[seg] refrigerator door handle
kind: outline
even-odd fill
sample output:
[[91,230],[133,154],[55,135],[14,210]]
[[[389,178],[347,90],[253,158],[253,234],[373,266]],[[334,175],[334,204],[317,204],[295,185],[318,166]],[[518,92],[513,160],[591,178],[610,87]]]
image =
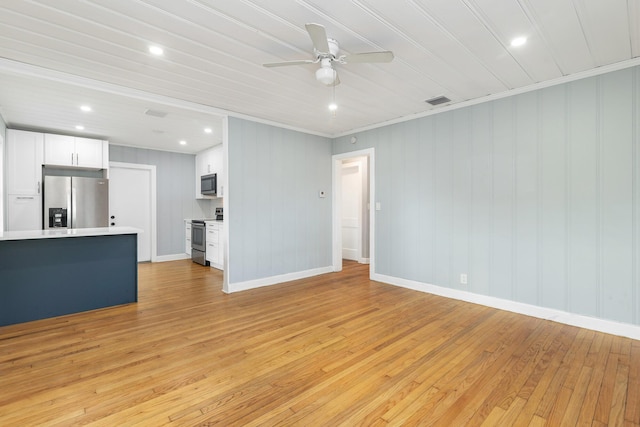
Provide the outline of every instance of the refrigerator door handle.
[[75,187],[71,187],[71,191],[67,195],[68,198],[67,201],[68,208],[71,213],[71,227],[69,228],[76,228],[76,195],[76,191]]

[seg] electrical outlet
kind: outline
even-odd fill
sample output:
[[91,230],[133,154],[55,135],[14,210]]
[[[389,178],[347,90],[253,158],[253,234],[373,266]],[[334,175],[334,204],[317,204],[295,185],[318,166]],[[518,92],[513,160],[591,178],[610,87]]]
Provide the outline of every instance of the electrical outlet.
[[467,274],[460,274],[460,284],[464,284],[464,285],[468,284],[468,279]]

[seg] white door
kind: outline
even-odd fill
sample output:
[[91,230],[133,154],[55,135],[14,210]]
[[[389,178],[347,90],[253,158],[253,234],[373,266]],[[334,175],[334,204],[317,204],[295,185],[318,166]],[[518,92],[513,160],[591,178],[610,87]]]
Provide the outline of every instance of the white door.
[[359,261],[361,257],[361,240],[362,233],[361,228],[362,182],[362,174],[360,162],[356,163],[344,163],[342,169],[342,189],[341,193],[342,231],[342,255],[343,259]]
[[156,200],[153,191],[153,179],[152,174],[156,171],[148,167],[144,168],[115,166],[111,164],[109,171],[109,198],[110,224],[116,226],[128,226],[140,228],[143,232],[138,234],[138,262],[151,261],[152,243],[156,241],[153,237],[154,231],[152,225],[152,200]]

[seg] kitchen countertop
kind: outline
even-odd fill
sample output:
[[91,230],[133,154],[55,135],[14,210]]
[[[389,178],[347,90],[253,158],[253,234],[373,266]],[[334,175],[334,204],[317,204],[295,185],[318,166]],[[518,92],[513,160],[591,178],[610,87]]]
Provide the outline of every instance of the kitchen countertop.
[[132,227],[100,227],[98,228],[64,229],[33,230],[23,231],[12,231],[0,232],[0,241],[21,240],[44,239],[58,238],[79,237],[104,236],[109,235],[135,234],[142,233],[142,230]]

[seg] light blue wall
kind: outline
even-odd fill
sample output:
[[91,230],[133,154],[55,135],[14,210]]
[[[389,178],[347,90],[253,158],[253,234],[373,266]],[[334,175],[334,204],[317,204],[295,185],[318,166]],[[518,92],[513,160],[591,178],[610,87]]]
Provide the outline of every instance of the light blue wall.
[[[375,146],[376,199],[383,207],[376,214],[376,273],[632,324],[640,324],[639,245],[640,239],[640,68],[636,67],[360,133],[355,148],[347,135],[333,141],[333,154]],[[460,285],[459,274],[468,273],[469,285]]]
[[109,150],[110,161],[152,165],[156,165],[157,207],[157,256],[183,254],[185,250],[185,228],[184,219],[213,217],[214,202],[209,200],[195,200],[195,155],[137,148],[114,145],[110,145]]
[[[230,284],[331,266],[331,143],[329,139],[235,118],[229,118],[228,158],[229,162],[229,196],[225,201],[226,214],[225,219],[229,227],[229,259],[228,280]],[[321,189],[327,193],[327,198],[319,198],[318,193]]]

